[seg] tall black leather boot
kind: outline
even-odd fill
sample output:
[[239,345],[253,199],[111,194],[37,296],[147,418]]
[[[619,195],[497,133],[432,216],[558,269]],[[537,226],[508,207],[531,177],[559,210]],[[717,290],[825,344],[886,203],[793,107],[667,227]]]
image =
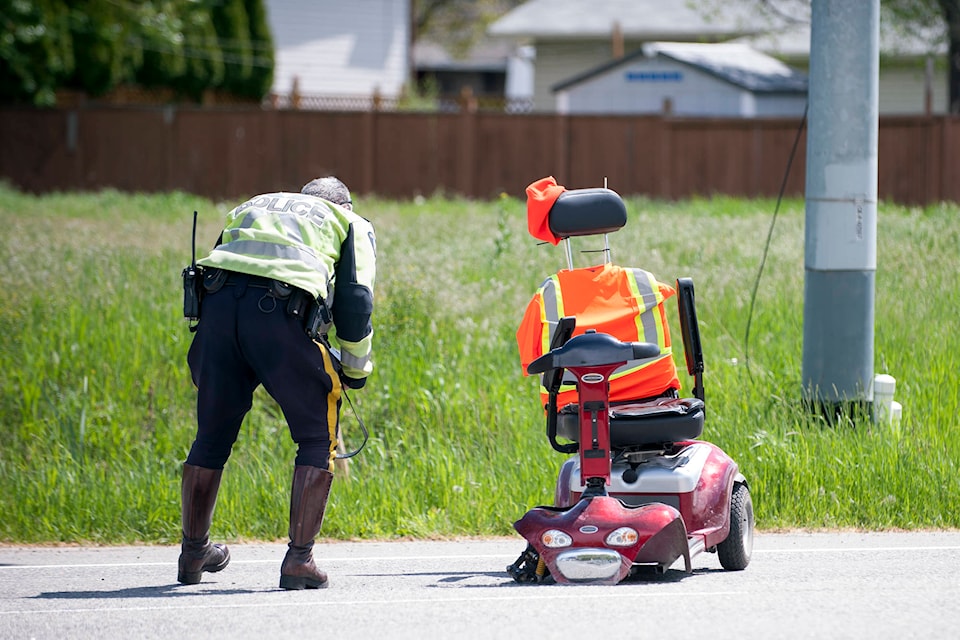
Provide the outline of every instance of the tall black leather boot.
[[199,584],[203,572],[219,572],[229,564],[230,558],[229,550],[222,544],[210,544],[208,535],[223,470],[210,469],[184,463],[183,467],[182,488],[182,537],[181,552],[178,564],[178,582],[185,584]]
[[291,590],[326,588],[328,584],[327,574],[316,567],[312,553],[315,538],[320,531],[334,474],[327,470],[312,466],[296,465],[294,473],[291,492],[289,533],[290,541],[287,552],[281,567],[280,588]]

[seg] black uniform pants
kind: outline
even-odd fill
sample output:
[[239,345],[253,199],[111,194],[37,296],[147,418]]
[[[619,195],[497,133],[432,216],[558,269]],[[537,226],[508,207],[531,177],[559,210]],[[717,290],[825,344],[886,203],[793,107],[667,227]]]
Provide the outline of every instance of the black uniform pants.
[[340,404],[341,386],[328,351],[305,335],[302,319],[286,312],[286,301],[271,297],[267,279],[232,273],[227,284],[203,299],[202,316],[188,354],[188,361],[194,383],[198,389],[197,411],[198,429],[186,462],[200,467],[222,469],[237,438],[242,421],[251,408],[254,390],[261,384],[278,403],[288,424],[292,439],[298,446],[295,464],[330,469],[335,453]]

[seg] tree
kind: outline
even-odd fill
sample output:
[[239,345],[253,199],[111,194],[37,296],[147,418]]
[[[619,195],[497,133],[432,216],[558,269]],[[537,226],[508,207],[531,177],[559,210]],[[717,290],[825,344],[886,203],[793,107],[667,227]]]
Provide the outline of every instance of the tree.
[[881,6],[881,11],[886,11],[905,32],[923,38],[929,38],[930,34],[940,32],[947,42],[948,112],[952,114],[960,114],[960,0],[886,0]]
[[184,54],[186,59],[186,71],[171,83],[174,89],[200,101],[204,91],[221,85],[225,73],[224,68],[223,52],[220,48],[216,30],[211,19],[210,9],[206,2],[190,2],[183,5]]
[[939,0],[947,24],[949,44],[948,52],[949,78],[949,112],[953,114],[960,114],[960,0]]
[[212,19],[224,60],[224,75],[221,87],[226,91],[237,96],[259,99],[268,93],[272,84],[274,60],[272,39],[263,2],[259,0],[222,0],[213,7]]
[[253,57],[247,13],[243,0],[223,0],[212,7],[212,22],[224,58],[224,73],[221,87],[230,93],[243,94],[251,75]]
[[268,94],[272,86],[275,59],[274,54],[274,44],[263,0],[245,0],[251,41],[251,48],[253,53],[251,74],[248,86],[250,92],[242,95],[260,98]]
[[273,44],[262,0],[0,0],[0,101],[30,103],[40,106],[55,105],[57,89],[72,88],[97,97],[125,84],[170,88],[180,95],[198,100],[207,89],[222,89],[247,98],[261,99],[271,88],[274,61]]
[[26,101],[41,106],[49,106],[55,103],[55,92],[63,78],[74,70],[73,49],[69,26],[69,13],[66,7],[54,0],[41,0],[33,2],[26,0],[1,0],[0,8],[0,100],[18,102]]
[[103,0],[84,0],[70,4],[69,15],[69,27],[72,43],[74,62],[73,71],[63,80],[63,85],[96,96],[104,94],[132,75],[134,66],[141,58],[138,43],[131,37],[135,29],[132,12],[126,5]]
[[413,4],[413,41],[424,39],[442,45],[455,56],[465,55],[482,39],[489,25],[509,10],[523,3],[526,0],[410,0]]
[[167,0],[140,5],[138,22],[141,26],[140,38],[141,62],[136,67],[133,82],[146,87],[167,87],[172,85],[186,72],[187,62],[183,39],[183,22],[175,0]]

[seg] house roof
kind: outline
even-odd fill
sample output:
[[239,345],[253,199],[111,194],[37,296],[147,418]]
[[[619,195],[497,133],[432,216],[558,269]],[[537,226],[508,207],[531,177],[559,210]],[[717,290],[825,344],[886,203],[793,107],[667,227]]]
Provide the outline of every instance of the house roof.
[[[915,33],[908,33],[881,21],[879,33],[879,47],[882,54],[900,58],[923,57],[929,55],[944,55],[948,52],[945,37],[945,28],[933,27],[919,30]],[[735,40],[752,46],[771,55],[797,59],[810,57],[811,24],[807,22],[799,22],[780,29],[773,30],[767,33],[744,36]]]
[[697,69],[731,84],[756,93],[803,93],[807,91],[808,80],[805,74],[783,63],[744,44],[736,43],[696,43],[653,42],[623,57],[596,67],[552,87],[554,92],[566,89],[618,67],[640,59],[657,57],[674,61]]
[[[789,18],[765,7],[765,3],[754,0],[727,0],[710,3],[687,0],[539,0],[530,0],[507,13],[489,27],[487,33],[492,36],[524,41],[552,39],[610,39],[614,23],[618,23],[623,36],[632,40],[657,41],[699,42],[739,40],[769,54],[793,58],[808,58],[810,48],[810,5],[799,4],[802,14]],[[882,53],[902,57],[945,54],[947,50],[945,26],[938,24],[914,34],[908,33],[880,17],[880,49]]]
[[592,39],[610,36],[614,24],[618,23],[624,37],[647,40],[676,41],[713,39],[720,40],[768,31],[773,27],[782,26],[782,21],[757,11],[757,7],[743,2],[729,2],[718,5],[723,7],[722,11],[699,8],[693,3],[686,0],[569,0],[530,0],[503,15],[489,27],[488,33],[493,36],[521,39]]
[[508,58],[514,53],[514,47],[508,42],[484,40],[471,49],[467,55],[461,58],[456,57],[440,44],[426,40],[419,40],[414,43],[412,52],[414,68],[421,71],[468,71],[491,72],[506,72]]

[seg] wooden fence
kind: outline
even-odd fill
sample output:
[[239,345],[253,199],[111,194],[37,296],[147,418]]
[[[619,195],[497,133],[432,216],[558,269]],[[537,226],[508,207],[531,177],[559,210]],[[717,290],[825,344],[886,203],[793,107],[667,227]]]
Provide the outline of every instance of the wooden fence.
[[[486,199],[502,192],[521,197],[527,183],[550,174],[570,188],[600,186],[606,177],[610,187],[625,195],[642,194],[653,198],[678,199],[696,195],[777,196],[800,124],[800,119],[696,119],[653,116],[566,116],[547,114],[364,112],[295,111],[255,108],[97,107],[43,110],[8,108],[0,110],[0,178],[28,191],[116,189],[148,192],[180,190],[214,198],[240,198],[259,192],[296,189],[311,177],[335,173],[357,193],[403,198],[442,192]],[[905,204],[925,204],[943,201],[960,202],[960,118],[953,116],[880,118],[878,151],[878,187],[880,199]],[[806,149],[803,135],[786,182],[787,195],[803,197]]]

